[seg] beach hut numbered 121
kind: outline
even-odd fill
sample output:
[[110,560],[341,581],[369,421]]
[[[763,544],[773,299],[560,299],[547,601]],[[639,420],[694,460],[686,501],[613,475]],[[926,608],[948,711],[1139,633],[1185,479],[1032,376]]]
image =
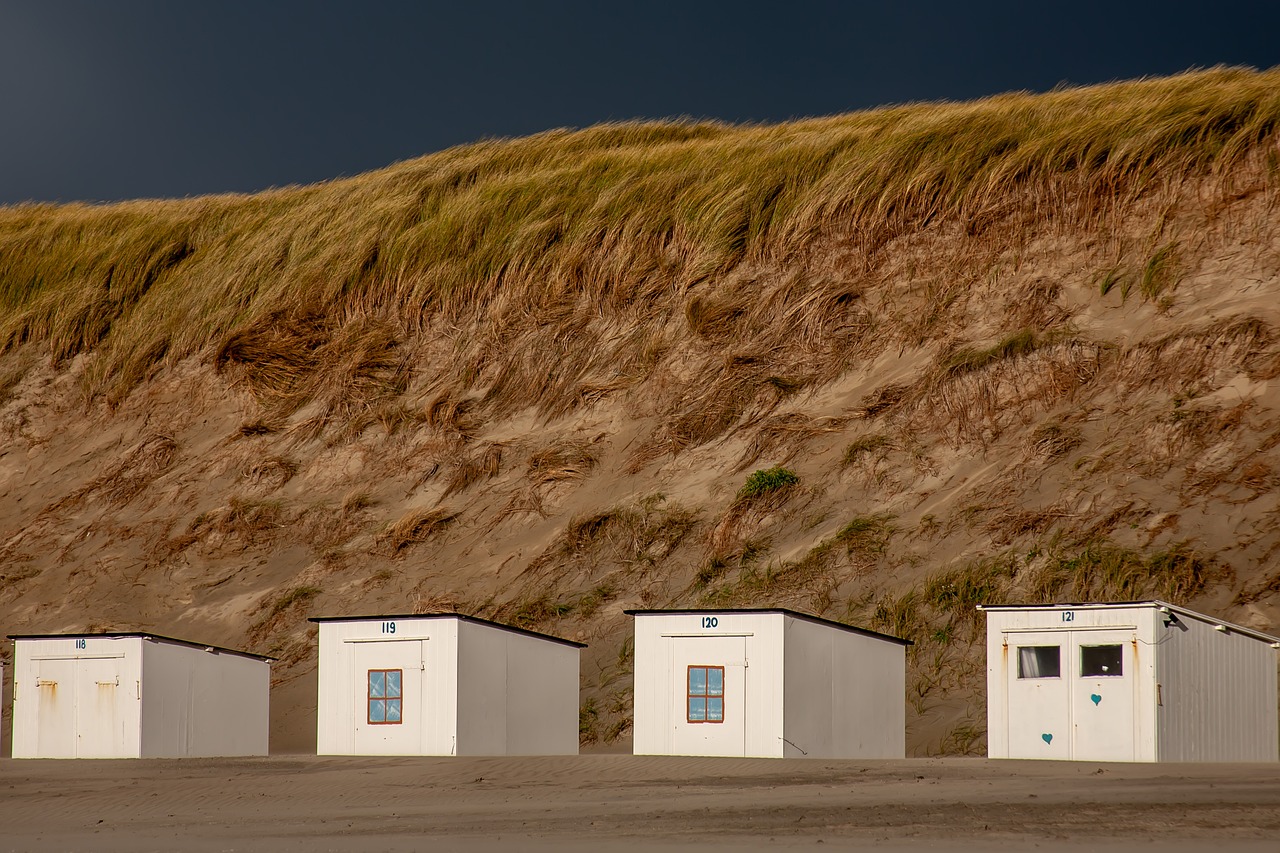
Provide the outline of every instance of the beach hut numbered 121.
[[313,618],[319,625],[317,752],[322,755],[523,755],[578,754],[579,654],[583,644],[459,614],[441,614]]
[[783,609],[723,610],[630,610],[634,618],[634,750],[635,754],[840,758],[902,758],[905,751],[905,648],[910,641]]
[[988,751],[991,758],[1117,761],[1276,761],[1280,756],[1277,723],[1277,638],[1161,601],[1125,603],[980,606],[987,616]]

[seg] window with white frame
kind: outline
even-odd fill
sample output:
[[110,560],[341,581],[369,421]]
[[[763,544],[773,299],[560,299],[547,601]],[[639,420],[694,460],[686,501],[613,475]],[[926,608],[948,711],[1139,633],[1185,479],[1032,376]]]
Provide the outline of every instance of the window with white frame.
[[1112,645],[1081,646],[1081,677],[1117,677],[1123,675],[1123,645]]
[[687,723],[724,723],[724,675],[725,671],[723,666],[689,666],[687,680]]
[[399,668],[392,670],[368,670],[367,708],[367,723],[374,725],[400,724],[402,720],[402,672]]
[[1018,679],[1057,678],[1061,677],[1061,655],[1059,646],[1030,646],[1018,648]]

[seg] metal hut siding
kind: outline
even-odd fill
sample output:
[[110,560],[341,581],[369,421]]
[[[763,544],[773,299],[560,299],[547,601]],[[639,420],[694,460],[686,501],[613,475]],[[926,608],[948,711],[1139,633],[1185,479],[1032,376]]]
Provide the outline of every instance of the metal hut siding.
[[268,747],[270,658],[146,634],[16,636],[14,642],[13,758],[144,758],[266,755]]
[[988,755],[993,758],[1123,761],[1275,761],[1280,759],[1277,707],[1276,638],[1160,601],[1113,604],[1070,604],[1039,606],[983,606],[988,618]]
[[529,755],[578,754],[579,657],[582,644],[457,614],[417,614],[392,616],[313,618],[319,625],[317,752],[322,755]]
[[722,756],[849,758],[901,758],[905,750],[905,641],[781,609],[758,610],[626,611],[635,617],[634,679],[634,750],[635,754]]

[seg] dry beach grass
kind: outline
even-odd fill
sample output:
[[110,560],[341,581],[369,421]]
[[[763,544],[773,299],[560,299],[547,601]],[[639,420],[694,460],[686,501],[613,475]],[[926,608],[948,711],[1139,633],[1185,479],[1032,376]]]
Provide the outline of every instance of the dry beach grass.
[[1280,195],[1280,71],[1216,69],[1163,78],[951,104],[920,104],[763,127],[680,122],[619,124],[460,147],[353,178],[247,196],[0,209],[0,622],[7,632],[142,628],[275,654],[274,748],[296,752],[314,744],[314,642],[305,615],[458,609],[584,640],[582,739],[626,746],[630,693],[629,607],[785,605],[911,637],[908,741],[914,755],[981,751],[985,720],[975,604],[986,600],[1166,596],[1261,630],[1280,626],[1276,484],[1280,483]]

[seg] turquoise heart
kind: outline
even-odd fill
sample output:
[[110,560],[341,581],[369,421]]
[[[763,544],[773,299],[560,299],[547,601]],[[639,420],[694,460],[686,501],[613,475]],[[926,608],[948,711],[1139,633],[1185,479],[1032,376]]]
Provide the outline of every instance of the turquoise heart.
[[1042,733],[1042,738],[1046,744],[1051,744],[1054,736],[1050,733]]
[[1096,694],[1091,694],[1090,698],[1096,707],[1102,700],[1102,695]]

